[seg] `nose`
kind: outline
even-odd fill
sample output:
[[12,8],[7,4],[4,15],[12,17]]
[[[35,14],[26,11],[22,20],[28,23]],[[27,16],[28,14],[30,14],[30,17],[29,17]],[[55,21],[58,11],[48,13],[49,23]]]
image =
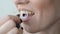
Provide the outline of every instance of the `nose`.
[[28,4],[29,2],[29,0],[16,0],[16,3],[19,4]]

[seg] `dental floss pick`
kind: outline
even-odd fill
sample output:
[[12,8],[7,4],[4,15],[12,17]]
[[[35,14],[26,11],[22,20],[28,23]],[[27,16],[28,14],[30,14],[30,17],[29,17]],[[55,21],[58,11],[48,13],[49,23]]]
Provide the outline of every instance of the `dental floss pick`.
[[[20,19],[22,23],[22,20],[26,19],[26,17],[27,19],[29,15],[34,15],[34,13],[26,11],[20,11],[18,15],[17,15]],[[19,30],[20,27],[20,24],[18,24],[20,23],[16,24],[16,26]]]
[[26,11],[21,11],[20,13],[20,17],[22,20],[27,18],[28,16],[28,12]]

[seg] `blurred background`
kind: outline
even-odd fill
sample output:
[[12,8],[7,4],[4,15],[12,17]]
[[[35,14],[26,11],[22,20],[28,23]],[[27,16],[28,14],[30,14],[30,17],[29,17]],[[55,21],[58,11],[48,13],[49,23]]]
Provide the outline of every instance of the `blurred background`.
[[11,14],[16,15],[18,11],[13,1],[14,0],[0,0],[0,18],[6,15],[7,15]]

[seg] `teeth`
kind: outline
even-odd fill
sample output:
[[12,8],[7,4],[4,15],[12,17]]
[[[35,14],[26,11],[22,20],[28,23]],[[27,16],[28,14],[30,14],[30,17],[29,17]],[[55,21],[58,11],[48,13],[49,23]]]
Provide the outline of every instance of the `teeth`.
[[35,14],[31,11],[20,11],[20,17],[21,19],[25,19],[29,16],[33,16]]

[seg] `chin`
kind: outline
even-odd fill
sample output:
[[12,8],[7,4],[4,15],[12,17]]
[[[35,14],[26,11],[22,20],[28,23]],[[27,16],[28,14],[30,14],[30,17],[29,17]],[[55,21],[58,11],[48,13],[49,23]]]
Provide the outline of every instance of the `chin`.
[[39,32],[43,30],[43,28],[40,29],[39,27],[38,29],[28,26],[30,25],[23,24],[23,27],[26,32],[31,33],[35,33]]
[[24,30],[27,31],[29,33],[36,33],[40,31],[32,30],[28,29],[30,30],[26,29]]
[[48,26],[46,25],[42,27],[38,26],[39,27],[33,27],[35,26],[30,27],[30,26],[24,23],[23,22],[23,26],[24,30],[30,33],[35,33],[43,31],[47,29],[49,25]]
[[36,30],[29,29],[25,29],[26,32],[31,33],[37,33],[43,31],[45,29],[34,29]]

